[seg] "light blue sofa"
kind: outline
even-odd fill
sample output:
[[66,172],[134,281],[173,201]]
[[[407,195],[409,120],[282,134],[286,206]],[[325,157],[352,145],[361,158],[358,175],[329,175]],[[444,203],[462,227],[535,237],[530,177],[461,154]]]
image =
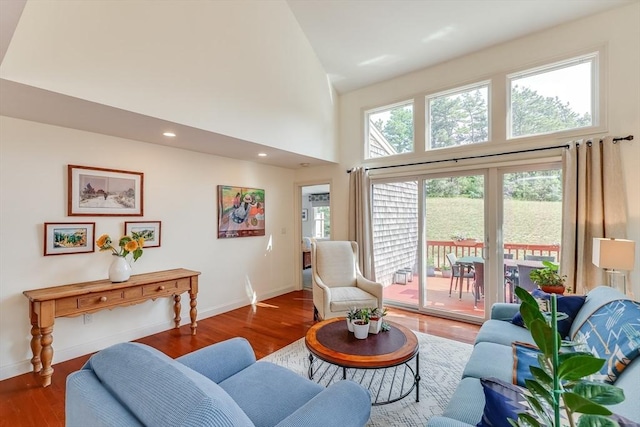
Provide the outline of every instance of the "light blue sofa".
[[[515,341],[534,343],[528,329],[513,325],[510,321],[519,310],[519,304],[499,303],[491,307],[491,319],[485,322],[477,335],[472,354],[464,370],[462,379],[442,416],[430,418],[427,427],[462,427],[475,426],[481,420],[485,403],[484,393],[479,379],[485,377],[493,377],[511,383],[513,378],[513,354],[511,343]],[[640,423],[640,405],[638,399],[640,392],[640,357],[636,357],[617,379],[615,385],[623,389],[626,397],[624,402],[608,407],[613,412],[630,420]],[[578,312],[571,326],[570,337],[574,334],[577,328],[599,308],[609,302],[629,298],[612,288],[601,285],[588,293],[584,304]],[[640,317],[637,324],[632,327],[637,328],[640,323]]]
[[246,426],[317,427],[334,425],[347,426],[363,426],[369,419],[371,407],[370,393],[356,382],[341,381],[325,388],[287,369],[268,362],[256,362],[254,353],[248,341],[242,338],[234,338],[199,350],[174,360],[156,349],[139,343],[121,343],[103,350],[92,356],[82,369],[68,376],[66,391],[66,423],[67,427],[132,426],[212,426],[237,427]]

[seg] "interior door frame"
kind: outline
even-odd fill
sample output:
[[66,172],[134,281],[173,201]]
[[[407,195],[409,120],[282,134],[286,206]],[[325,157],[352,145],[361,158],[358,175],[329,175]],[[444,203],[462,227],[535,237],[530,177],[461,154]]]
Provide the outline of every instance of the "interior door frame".
[[[302,239],[302,191],[303,187],[318,185],[329,185],[330,202],[330,211],[334,213],[334,201],[331,195],[333,184],[332,179],[318,179],[316,180],[298,181],[294,182],[294,195],[293,200],[294,206],[292,210],[295,214],[294,217],[293,250],[295,278],[293,282],[295,290],[303,290],[302,272],[303,273],[300,250]],[[334,227],[331,223],[330,230],[330,240],[333,240],[334,231]]]

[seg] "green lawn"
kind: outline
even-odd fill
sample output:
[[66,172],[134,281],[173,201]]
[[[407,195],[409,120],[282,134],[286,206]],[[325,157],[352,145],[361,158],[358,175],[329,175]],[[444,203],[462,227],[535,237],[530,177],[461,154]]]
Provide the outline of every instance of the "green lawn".
[[[504,200],[504,243],[541,244],[559,244],[561,239],[562,202],[524,201]],[[453,235],[462,235],[469,238],[483,239],[484,216],[482,199],[455,198],[429,198],[427,202],[426,214],[427,226],[427,239],[432,240],[451,240]]]

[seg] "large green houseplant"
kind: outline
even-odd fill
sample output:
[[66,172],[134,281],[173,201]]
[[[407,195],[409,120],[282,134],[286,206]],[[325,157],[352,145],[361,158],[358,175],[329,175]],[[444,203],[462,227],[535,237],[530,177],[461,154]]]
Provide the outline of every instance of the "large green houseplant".
[[560,426],[560,412],[564,410],[570,427],[618,426],[617,422],[608,418],[613,413],[604,406],[622,402],[625,397],[622,389],[606,383],[591,381],[585,378],[600,371],[606,361],[586,352],[560,352],[562,342],[557,330],[557,296],[552,293],[550,303],[550,313],[543,314],[536,299],[522,288],[517,287],[515,293],[521,301],[520,312],[540,352],[538,356],[539,366],[530,366],[532,378],[524,381],[530,394],[525,396],[534,414],[520,413],[517,421],[509,419],[510,424],[514,426]]

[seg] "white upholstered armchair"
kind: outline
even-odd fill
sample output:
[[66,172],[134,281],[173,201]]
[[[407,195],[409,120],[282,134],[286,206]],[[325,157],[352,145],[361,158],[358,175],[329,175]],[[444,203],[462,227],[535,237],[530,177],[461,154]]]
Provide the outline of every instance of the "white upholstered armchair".
[[348,241],[321,241],[312,243],[311,255],[312,259],[312,279],[313,287],[314,319],[322,320],[336,317],[345,316],[350,307],[360,308],[375,307],[382,308],[383,300],[383,285],[369,280],[362,276],[358,263],[358,246],[356,242]]

